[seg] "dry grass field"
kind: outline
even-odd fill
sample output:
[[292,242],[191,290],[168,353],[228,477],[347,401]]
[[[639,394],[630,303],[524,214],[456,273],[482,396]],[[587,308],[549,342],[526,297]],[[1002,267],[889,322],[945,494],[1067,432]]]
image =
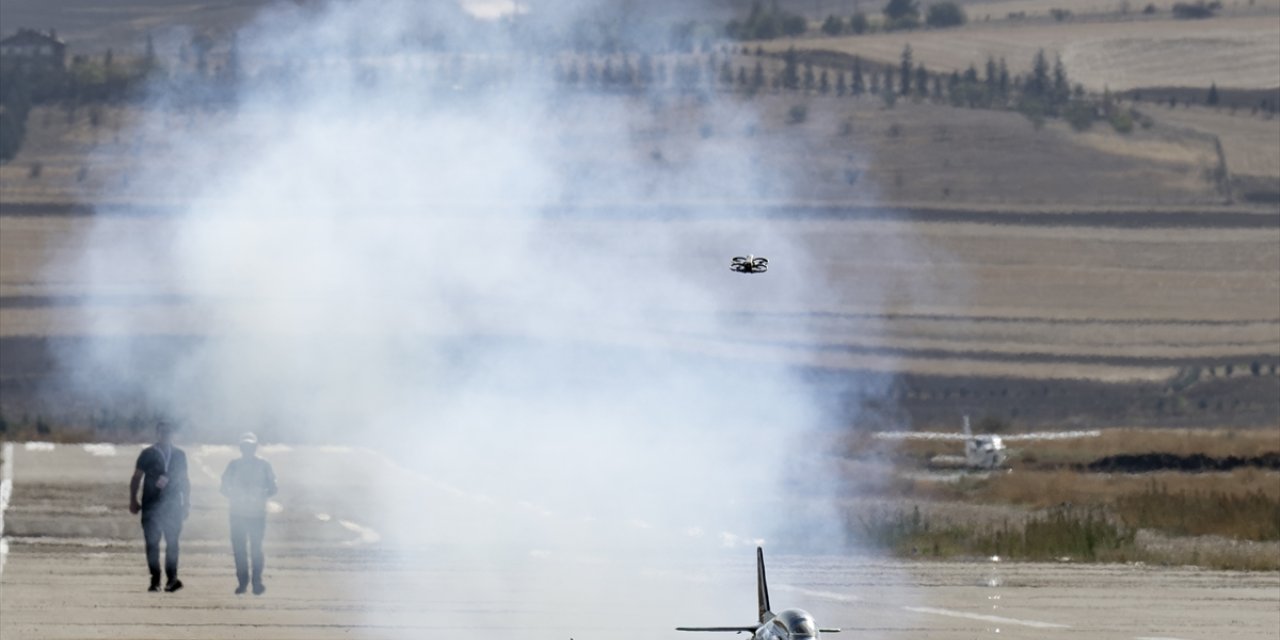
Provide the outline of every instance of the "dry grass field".
[[809,37],[792,40],[781,39],[763,44],[767,51],[780,52],[790,48],[835,51],[895,65],[905,45],[911,45],[915,62],[922,62],[932,71],[962,71],[971,64],[980,68],[989,56],[1006,59],[1012,73],[1026,73],[1037,50],[1061,56],[1071,78],[1093,92],[1155,86],[1229,87],[1248,88],[1274,88],[1280,78],[1280,22],[1275,15],[1256,17],[1224,17],[1203,21],[1170,19],[1110,22],[1054,22],[974,24],[957,29],[886,33],[835,38]]
[[1251,115],[1246,111],[1215,110],[1203,107],[1181,108],[1173,109],[1147,106],[1145,110],[1160,123],[1173,127],[1184,127],[1218,136],[1222,143],[1229,171],[1234,176],[1249,176],[1280,182],[1280,118],[1261,118]]
[[[1210,176],[1218,161],[1215,149],[1207,137],[1160,125],[1123,136],[1103,127],[1082,135],[1055,121],[1038,130],[1021,115],[905,102],[887,110],[878,98],[769,95],[742,102],[733,119],[695,103],[674,100],[654,106],[641,99],[631,100],[630,108],[647,113],[627,133],[636,148],[623,150],[610,145],[583,144],[586,140],[618,138],[614,126],[592,117],[599,102],[617,98],[585,98],[565,108],[576,124],[564,135],[561,150],[568,174],[590,170],[603,182],[633,169],[632,154],[648,156],[657,176],[646,188],[669,202],[672,196],[700,200],[743,201],[732,193],[689,191],[682,173],[698,162],[741,163],[743,149],[753,150],[747,161],[773,202],[803,204],[929,204],[935,206],[1047,207],[1058,211],[1096,207],[1210,205],[1225,201]],[[0,166],[0,198],[10,207],[22,203],[158,204],[165,197],[138,177],[155,166],[175,140],[134,135],[129,126],[141,113],[125,108],[66,110],[48,107],[34,110],[27,142],[15,161]],[[164,116],[164,132],[196,131],[217,115],[172,114]],[[799,104],[808,109],[805,122],[789,123],[789,111]]]
[[989,472],[924,471],[933,456],[959,454],[960,442],[875,440],[868,433],[843,438],[844,455],[837,465],[851,490],[861,497],[846,505],[855,528],[878,532],[901,552],[903,543],[924,549],[932,544],[935,554],[970,553],[987,545],[999,545],[1003,535],[1026,536],[1005,551],[1018,556],[1099,554],[1096,559],[1210,566],[1273,571],[1280,567],[1280,471],[1245,465],[1229,471],[1186,472],[1170,469],[1131,473],[1090,472],[1090,463],[1119,456],[1206,456],[1217,459],[1280,455],[1280,433],[1273,428],[1256,430],[1204,429],[1108,429],[1095,438],[1010,444],[1015,450],[1009,469]]
[[[1146,19],[1142,11],[1150,4],[1158,11],[1152,19],[1166,19],[1171,8],[1180,0],[1057,0],[1053,1],[1037,0],[971,0],[961,3],[971,22],[983,22],[1009,19],[1009,14],[1025,14],[1017,19],[1049,18],[1053,9],[1069,10],[1075,18]],[[1231,0],[1225,3],[1218,15],[1226,17],[1266,14],[1280,10],[1280,0]]]
[[269,2],[265,0],[61,0],[54,2],[43,0],[7,0],[0,7],[0,24],[6,33],[21,27],[46,30],[52,28],[78,52],[98,54],[112,48],[116,53],[142,53],[146,34],[151,33],[163,41],[167,33],[188,29],[204,29],[227,32],[246,23]]

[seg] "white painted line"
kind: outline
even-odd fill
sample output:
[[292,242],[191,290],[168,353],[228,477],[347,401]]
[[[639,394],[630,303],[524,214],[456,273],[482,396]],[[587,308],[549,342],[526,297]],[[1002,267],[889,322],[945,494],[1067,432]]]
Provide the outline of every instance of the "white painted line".
[[48,452],[56,450],[55,444],[50,442],[26,442],[24,445],[24,449],[29,452]]
[[345,544],[349,545],[378,543],[382,537],[374,530],[346,520],[339,520],[339,524],[345,528],[358,534],[359,538]]
[[1161,637],[1138,637],[1134,640],[1183,640],[1178,638],[1159,636]]
[[982,614],[978,614],[931,607],[903,607],[904,611],[975,620],[1000,624],[1016,625],[1041,629],[1068,629],[1069,625],[1037,621],[1016,619]]
[[88,453],[94,456],[101,457],[112,457],[118,454],[116,448],[113,444],[105,443],[100,443],[96,444],[87,444],[83,445],[83,449]]
[[4,514],[8,507],[10,501],[12,490],[13,462],[14,448],[12,443],[5,443],[0,461],[0,574],[2,574],[9,547],[7,540],[4,536]]

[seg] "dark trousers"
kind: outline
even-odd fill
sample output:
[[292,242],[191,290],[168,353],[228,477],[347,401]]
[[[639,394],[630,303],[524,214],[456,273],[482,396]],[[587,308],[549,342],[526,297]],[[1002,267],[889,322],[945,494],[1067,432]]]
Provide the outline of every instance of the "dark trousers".
[[248,585],[250,576],[248,555],[252,560],[252,583],[256,586],[262,585],[262,574],[264,566],[264,554],[262,548],[266,522],[265,514],[244,516],[232,514],[230,518],[230,528],[231,544],[235,560],[236,574],[240,586]]
[[159,550],[161,538],[165,540],[165,572],[170,582],[177,580],[180,548],[179,538],[182,530],[183,522],[182,514],[177,509],[160,509],[149,512],[144,512],[141,519],[146,548],[146,556],[152,584],[159,584],[161,577],[161,571],[159,559]]

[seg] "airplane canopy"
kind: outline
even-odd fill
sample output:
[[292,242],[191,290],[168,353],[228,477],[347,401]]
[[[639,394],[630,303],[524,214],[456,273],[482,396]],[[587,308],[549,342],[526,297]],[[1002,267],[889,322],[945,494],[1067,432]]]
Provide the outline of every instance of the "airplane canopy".
[[776,617],[786,628],[792,637],[816,636],[818,630],[813,618],[810,614],[802,610],[795,609],[781,611]]

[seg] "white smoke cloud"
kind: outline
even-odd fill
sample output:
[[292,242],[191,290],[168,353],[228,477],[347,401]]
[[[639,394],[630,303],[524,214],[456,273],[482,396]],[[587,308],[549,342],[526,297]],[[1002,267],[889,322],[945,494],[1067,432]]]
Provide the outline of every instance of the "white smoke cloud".
[[[828,407],[799,373],[777,362],[760,362],[714,339],[721,334],[750,338],[759,312],[797,313],[826,306],[830,293],[817,264],[786,227],[735,208],[755,201],[773,180],[752,165],[769,143],[739,133],[758,117],[751,104],[730,98],[694,99],[582,95],[549,85],[551,60],[469,54],[462,76],[487,67],[527,66],[482,89],[441,82],[455,61],[414,44],[414,28],[443,14],[408,2],[349,2],[318,10],[288,9],[266,16],[238,37],[247,72],[235,104],[202,118],[199,129],[174,137],[157,173],[133,182],[183,199],[175,215],[154,220],[147,237],[120,237],[105,226],[87,241],[84,270],[95,293],[110,294],[135,271],[139,254],[153,267],[147,289],[190,301],[192,335],[172,369],[143,371],[120,364],[137,344],[104,341],[72,356],[79,371],[93,371],[91,386],[123,382],[143,390],[147,401],[212,440],[253,428],[273,439],[366,444],[444,490],[429,492],[398,476],[368,501],[369,519],[403,534],[459,545],[479,557],[515,549],[547,561],[565,552],[614,558],[620,549],[658,555],[789,536],[837,548],[844,540],[829,510],[783,507],[783,497],[819,494],[833,485],[807,434],[829,425]],[[683,122],[663,110],[680,110],[715,127],[709,139],[679,131],[651,144],[644,132]],[[731,256],[749,252],[769,256],[774,269],[762,277],[733,274],[726,267]],[[98,332],[146,338],[129,316],[101,314],[86,319]],[[139,135],[163,137],[174,96],[160,94]]]

